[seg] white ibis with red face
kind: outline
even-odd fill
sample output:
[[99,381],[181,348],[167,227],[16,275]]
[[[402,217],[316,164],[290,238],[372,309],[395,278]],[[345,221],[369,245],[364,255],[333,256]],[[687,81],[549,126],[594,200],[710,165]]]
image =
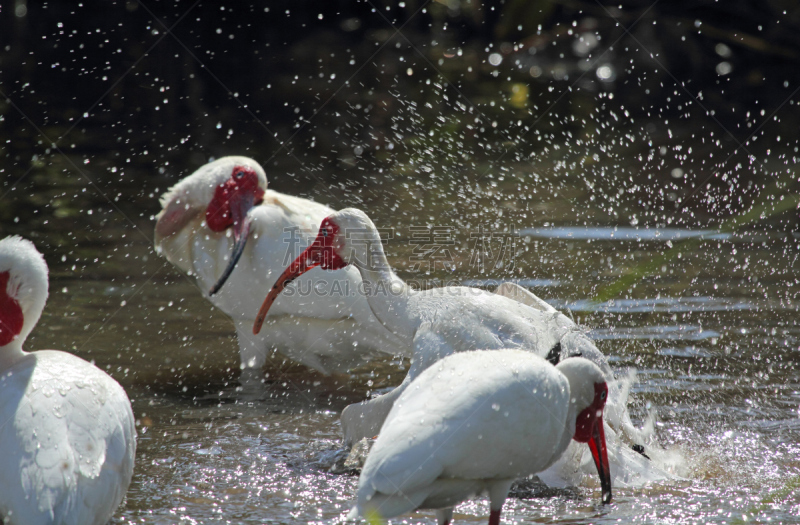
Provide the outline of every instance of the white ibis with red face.
[[32,243],[19,237],[8,237],[0,241],[0,521],[9,525],[84,524],[106,524],[123,499],[132,478],[136,445],[135,423],[129,399],[123,389],[115,380],[95,366],[71,354],[54,350],[43,350],[27,353],[21,347],[41,316],[48,294],[47,265]]
[[[253,327],[254,333],[258,333],[263,319],[287,284],[309,271],[342,269],[352,264],[361,272],[364,295],[378,320],[412,350],[411,366],[403,382],[389,393],[346,407],[340,417],[346,445],[377,435],[394,402],[417,376],[433,363],[450,354],[470,350],[512,348],[522,349],[546,358],[554,364],[571,356],[581,356],[595,363],[603,372],[609,384],[618,385],[606,358],[574,322],[528,291],[506,282],[494,293],[474,288],[452,286],[419,291],[411,289],[390,268],[375,226],[363,212],[355,209],[344,209],[329,216],[322,223],[317,238],[278,278],[263,303]],[[612,473],[622,482],[656,475],[641,455],[631,452],[630,444],[655,451],[655,443],[632,425],[627,408],[627,388],[612,388],[609,398],[609,434],[615,441]],[[565,486],[581,480],[582,453],[576,452],[567,463],[554,465],[548,472],[547,482],[552,486]]]
[[[340,270],[352,264],[361,272],[363,294],[380,323],[412,350],[411,366],[407,376],[398,389],[363,404],[368,410],[353,418],[347,413],[359,405],[349,407],[342,416],[348,442],[376,434],[393,401],[415,376],[445,355],[467,350],[503,348],[522,348],[550,358],[555,362],[563,356],[580,355],[595,362],[609,377],[613,377],[606,359],[577,326],[550,306],[525,304],[519,300],[475,288],[450,286],[422,291],[413,290],[393,272],[387,260],[376,228],[366,214],[356,209],[344,209],[329,216],[323,220],[316,239],[277,279],[262,305],[252,330],[257,334],[265,317],[288,283],[319,267],[325,270]],[[350,421],[360,429],[353,436],[348,428]]]
[[267,177],[261,166],[249,157],[222,157],[202,167],[169,190],[161,199],[163,208],[157,217],[155,232],[156,249],[185,272],[196,275],[198,285],[210,301],[232,319],[237,330],[242,368],[260,368],[273,350],[324,373],[347,370],[378,353],[403,354],[407,352],[398,339],[376,320],[363,296],[356,293],[362,281],[356,268],[344,268],[334,272],[315,271],[279,300],[267,319],[268,329],[256,337],[251,330],[255,311],[269,288],[284,268],[311,243],[324,218],[335,210],[316,202],[283,194],[267,189]]
[[602,417],[608,390],[603,372],[591,361],[579,357],[565,359],[555,366],[530,352],[500,349],[489,351],[471,351],[448,356],[423,371],[396,400],[362,469],[358,484],[356,503],[348,517],[384,520],[422,508],[436,509],[439,525],[451,522],[453,506],[474,495],[488,493],[490,500],[490,525],[499,525],[501,509],[513,481],[545,470],[561,457],[571,440],[588,444],[600,479],[603,504],[612,501],[611,479]]

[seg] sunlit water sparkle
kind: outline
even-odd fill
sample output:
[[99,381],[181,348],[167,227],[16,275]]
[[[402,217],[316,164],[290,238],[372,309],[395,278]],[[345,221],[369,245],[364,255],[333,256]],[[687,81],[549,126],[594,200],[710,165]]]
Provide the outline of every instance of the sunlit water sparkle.
[[[523,284],[586,327],[617,370],[637,370],[629,407],[637,425],[655,410],[657,440],[686,460],[680,476],[641,487],[615,487],[613,505],[601,507],[596,479],[587,475],[578,491],[553,491],[525,499],[509,498],[503,519],[510,523],[537,521],[561,523],[734,523],[738,520],[792,522],[800,511],[800,496],[795,493],[769,500],[800,473],[800,379],[800,329],[796,326],[797,267],[791,255],[797,248],[794,236],[755,232],[748,241],[709,237],[655,278],[642,282],[633,296],[597,304],[588,300],[598,282],[614,279],[632,259],[641,260],[664,250],[664,236],[676,242],[684,235],[668,230],[645,239],[625,228],[565,229],[574,233],[566,236],[538,226],[524,233],[551,232],[532,241],[514,273],[465,271],[432,273],[432,277],[489,287],[506,278]],[[328,473],[324,467],[339,445],[338,415],[345,405],[401,381],[404,362],[388,358],[347,376],[327,378],[274,358],[265,370],[265,383],[257,389],[239,388],[237,347],[230,322],[201,297],[190,278],[180,275],[142,239],[120,238],[121,229],[103,228],[101,237],[89,234],[74,247],[88,262],[74,271],[70,260],[59,264],[60,242],[43,228],[37,243],[52,242],[51,296],[43,318],[27,348],[59,347],[95,361],[120,381],[131,396],[139,430],[139,448],[133,483],[114,523],[330,523],[339,521],[350,507],[358,478]],[[458,523],[484,523],[489,509],[485,498],[459,505],[455,517]],[[386,246],[392,262],[404,278],[413,277],[404,259],[412,248],[399,241]],[[392,222],[399,230],[415,223],[412,214],[399,223],[386,209],[374,216],[377,224]],[[422,512],[393,521],[397,523],[435,523],[433,512]],[[741,273],[743,259],[751,265],[750,277]],[[109,257],[93,264],[94,253]],[[153,226],[145,220],[139,226],[145,231]],[[593,233],[575,237],[575,230]]]

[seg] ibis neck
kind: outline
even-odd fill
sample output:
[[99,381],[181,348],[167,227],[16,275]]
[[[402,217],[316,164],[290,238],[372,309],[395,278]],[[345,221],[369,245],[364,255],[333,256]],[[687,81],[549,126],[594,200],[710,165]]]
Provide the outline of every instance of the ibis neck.
[[1,374],[15,364],[20,359],[27,354],[22,349],[23,338],[17,337],[15,340],[0,348],[0,374]]
[[570,400],[566,421],[566,425],[560,441],[555,451],[553,462],[557,461],[568,447],[574,436],[576,427],[576,420],[578,412],[576,404]]
[[365,243],[363,248],[353,262],[360,271],[363,284],[363,292],[374,315],[389,331],[409,341],[409,345],[414,334],[411,328],[408,316],[408,301],[413,292],[409,286],[393,272],[385,255],[382,244],[378,238]]

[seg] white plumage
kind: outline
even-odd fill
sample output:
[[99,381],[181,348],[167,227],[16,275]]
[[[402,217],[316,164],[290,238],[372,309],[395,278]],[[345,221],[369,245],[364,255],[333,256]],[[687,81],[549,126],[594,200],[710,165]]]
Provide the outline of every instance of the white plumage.
[[43,258],[31,243],[18,237],[8,237],[0,242],[0,392],[0,519],[7,525],[70,524],[78,525],[105,524],[123,499],[131,480],[136,446],[134,419],[127,395],[117,382],[98,368],[71,354],[53,350],[45,350],[29,353],[22,351],[22,345],[41,315],[48,293],[47,268]]
[[[162,209],[157,218],[155,246],[168,260],[188,273],[196,275],[198,284],[206,297],[232,319],[236,328],[243,368],[261,368],[269,352],[276,350],[287,357],[325,373],[350,369],[378,352],[393,354],[407,353],[407,348],[376,320],[362,294],[357,293],[362,279],[355,267],[333,272],[312,272],[278,302],[267,321],[268,328],[256,337],[251,330],[255,312],[264,296],[283,269],[311,243],[323,218],[334,212],[331,208],[309,200],[290,196],[266,189],[267,181],[264,171],[258,163],[246,157],[224,157],[204,166],[177,184],[161,198]],[[243,172],[244,176],[237,180],[236,175]]]
[[396,400],[362,469],[358,485],[356,503],[348,518],[359,517],[388,519],[421,508],[438,509],[439,524],[450,522],[453,506],[473,495],[488,493],[491,501],[490,523],[498,523],[502,504],[514,479],[541,472],[558,460],[572,439],[590,443],[604,491],[603,501],[610,501],[611,494],[602,418],[607,392],[604,375],[596,365],[582,358],[565,359],[555,367],[538,356],[519,350],[468,351],[446,357],[422,372]]
[[[254,331],[286,285],[308,271],[318,271],[315,266],[336,271],[351,264],[360,270],[367,301],[376,318],[413,352],[409,371],[402,383],[389,393],[344,408],[341,419],[346,444],[352,444],[363,438],[377,435],[394,402],[421,372],[447,355],[470,350],[485,349],[520,348],[555,361],[572,356],[581,356],[595,363],[603,372],[609,385],[614,381],[613,373],[605,357],[590,340],[571,320],[531,293],[511,283],[505,283],[494,293],[467,287],[447,287],[416,291],[407,286],[392,270],[387,261],[375,225],[362,211],[346,208],[331,215],[322,222],[317,239],[281,275],[266,298],[257,317]],[[629,445],[623,446],[624,440],[647,446],[648,451],[653,447],[631,423],[627,409],[627,389],[612,388],[610,400],[609,420],[615,451],[612,473],[621,480],[629,481],[650,470],[644,458],[635,453],[629,453]],[[555,465],[546,477],[550,485],[568,485],[580,480],[582,458],[577,453],[568,465]],[[626,468],[632,461],[636,465],[631,469]]]

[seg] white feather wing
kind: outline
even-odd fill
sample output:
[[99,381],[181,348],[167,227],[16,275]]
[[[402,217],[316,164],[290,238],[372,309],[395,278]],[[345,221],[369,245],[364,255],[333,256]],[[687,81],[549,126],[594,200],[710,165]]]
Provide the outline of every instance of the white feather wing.
[[98,524],[107,522],[123,498],[131,479],[136,444],[133,414],[127,396],[118,383],[94,366],[70,354],[54,351],[40,351],[32,354],[6,372],[0,382],[0,447],[4,452],[0,461],[0,509],[13,512],[7,522],[23,524],[52,523]]
[[369,480],[359,490],[359,503],[376,492],[385,494],[412,493],[429,485],[439,478],[478,479],[512,478],[536,472],[550,465],[563,451],[569,393],[567,379],[543,360],[527,352],[510,350],[504,351],[459,353],[431,366],[410,385],[395,403],[369,456],[362,472],[362,480]]

